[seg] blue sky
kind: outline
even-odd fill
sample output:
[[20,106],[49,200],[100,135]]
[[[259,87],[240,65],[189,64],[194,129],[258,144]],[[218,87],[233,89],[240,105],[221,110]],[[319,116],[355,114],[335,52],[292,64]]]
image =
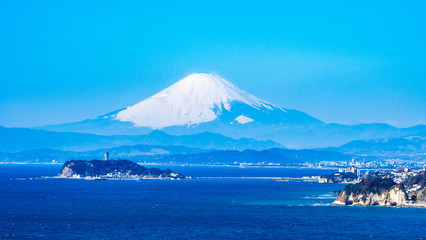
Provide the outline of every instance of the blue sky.
[[143,100],[191,73],[200,72],[216,73],[255,95],[280,106],[301,110],[324,121],[351,124],[360,123],[383,122],[399,126],[409,126],[426,123],[426,1],[310,1],[264,1],[258,2],[198,1],[0,1],[0,125],[27,127],[76,121],[110,112]]

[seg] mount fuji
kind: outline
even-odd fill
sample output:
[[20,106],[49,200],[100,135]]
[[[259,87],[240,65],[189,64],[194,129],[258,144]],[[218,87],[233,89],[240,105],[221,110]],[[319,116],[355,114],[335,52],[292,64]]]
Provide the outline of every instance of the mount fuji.
[[197,73],[187,77],[158,93],[134,105],[100,116],[91,118],[78,122],[39,127],[38,129],[66,132],[75,132],[108,135],[133,135],[146,134],[154,130],[161,130],[169,134],[179,135],[206,132],[213,132],[236,138],[247,137],[255,138],[259,140],[273,140],[286,146],[296,148],[337,146],[353,140],[386,137],[397,137],[416,132],[414,128],[401,129],[385,124],[363,124],[355,125],[327,124],[305,113],[296,110],[280,107],[259,98],[237,87],[228,81],[214,74]]
[[[154,129],[161,129],[173,126],[185,126],[189,127],[216,120],[227,113],[231,113],[232,115],[241,114],[228,124],[236,123],[245,124],[255,121],[250,117],[254,112],[261,113],[271,112],[275,111],[285,115],[285,110],[256,97],[247,92],[243,91],[224,79],[212,74],[193,74],[181,80],[170,87],[153,96],[126,109],[117,113],[116,120],[132,122],[137,127],[148,127]],[[235,105],[242,105],[247,111],[236,110]]]

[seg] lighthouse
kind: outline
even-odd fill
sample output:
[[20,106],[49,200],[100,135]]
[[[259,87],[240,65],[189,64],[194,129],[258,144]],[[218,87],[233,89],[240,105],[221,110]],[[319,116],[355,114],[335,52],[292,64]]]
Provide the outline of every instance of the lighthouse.
[[104,160],[107,161],[108,161],[109,155],[108,151],[107,153],[106,151],[104,155]]

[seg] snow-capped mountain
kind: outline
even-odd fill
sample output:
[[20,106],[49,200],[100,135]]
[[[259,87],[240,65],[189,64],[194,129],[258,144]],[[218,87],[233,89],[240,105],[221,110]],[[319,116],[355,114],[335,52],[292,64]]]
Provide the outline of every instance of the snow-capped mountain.
[[101,116],[95,117],[78,122],[40,127],[38,129],[66,132],[75,132],[108,135],[134,135],[147,134],[154,130],[161,130],[169,134],[178,135],[184,135],[205,132],[218,133],[229,137],[238,138],[247,137],[259,140],[272,140],[290,148],[305,148],[338,146],[353,140],[361,140],[375,138],[400,137],[412,134],[416,134],[424,128],[423,126],[403,129],[397,128],[387,124],[362,124],[354,125],[326,124],[321,121],[302,112],[277,106],[240,89],[226,80],[214,74],[197,73],[189,76],[179,81],[162,91],[136,104]]
[[[284,112],[286,111],[251,94],[238,88],[226,80],[218,76],[211,74],[200,73],[198,74],[193,74],[179,81],[171,86],[149,98],[125,109],[117,113],[115,119],[121,121],[133,123],[135,127],[148,127],[154,129],[161,129],[173,126],[190,126],[212,121],[221,116],[224,111],[233,112],[232,106],[236,104],[242,104],[252,108],[257,111],[266,112],[275,110]],[[237,123],[244,124],[256,121],[243,113],[234,119]]]
[[[153,130],[161,130],[173,134],[188,134],[210,131],[238,137],[249,137],[249,132],[260,127],[286,126],[290,124],[303,125],[310,125],[323,124],[322,122],[304,113],[294,110],[281,108],[240,89],[228,81],[214,74],[197,73],[187,77],[158,93],[136,104],[101,116],[91,118],[80,122],[46,126],[40,129],[59,131],[74,131],[88,133],[112,135],[117,134],[145,134]],[[242,130],[246,134],[239,134]]]

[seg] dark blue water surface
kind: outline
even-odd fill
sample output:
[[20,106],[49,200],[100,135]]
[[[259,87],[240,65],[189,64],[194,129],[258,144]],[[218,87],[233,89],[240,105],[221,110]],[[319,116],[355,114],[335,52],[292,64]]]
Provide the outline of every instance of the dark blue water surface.
[[[329,205],[333,200],[332,192],[344,186],[336,184],[288,183],[255,179],[204,179],[125,181],[97,181],[50,179],[31,179],[32,177],[56,175],[61,166],[37,165],[0,165],[0,239],[417,239],[426,238],[426,209],[377,207],[341,207]],[[330,170],[295,169],[246,169],[226,167],[183,167],[173,166],[172,169],[193,176],[269,176],[292,177],[327,174],[334,171]]]

